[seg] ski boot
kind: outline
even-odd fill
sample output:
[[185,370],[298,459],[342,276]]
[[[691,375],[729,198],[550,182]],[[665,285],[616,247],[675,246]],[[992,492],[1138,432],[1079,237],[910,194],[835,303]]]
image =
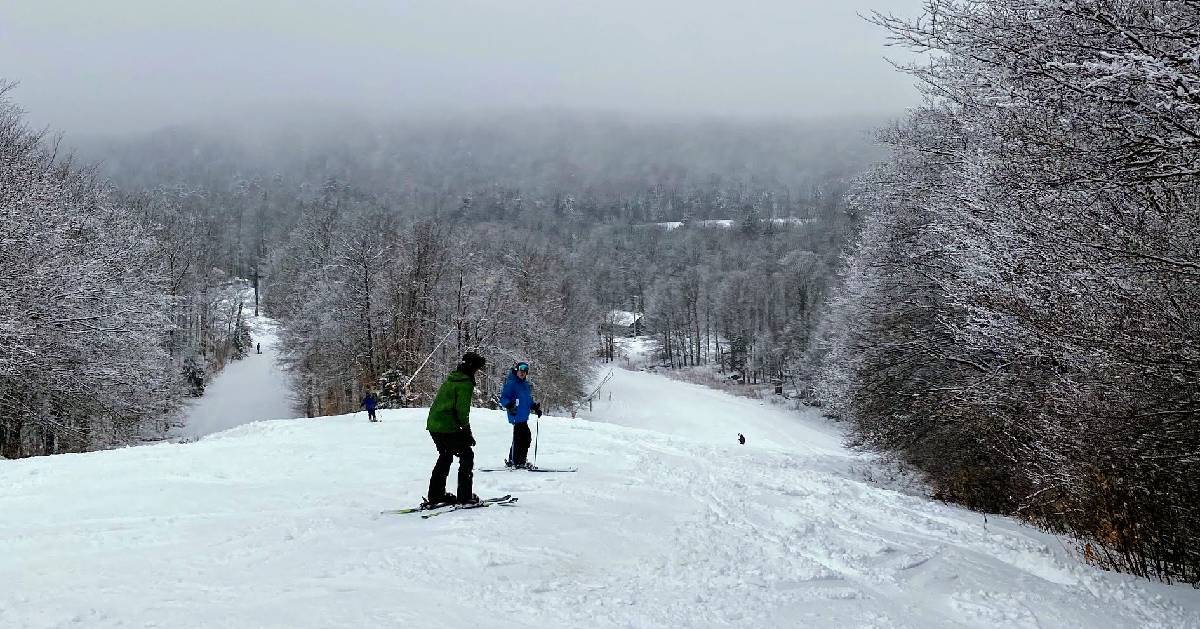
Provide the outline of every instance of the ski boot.
[[427,499],[421,503],[420,508],[423,510],[431,509],[449,505],[457,504],[457,499],[455,495],[450,493],[443,493],[439,500],[429,500]]

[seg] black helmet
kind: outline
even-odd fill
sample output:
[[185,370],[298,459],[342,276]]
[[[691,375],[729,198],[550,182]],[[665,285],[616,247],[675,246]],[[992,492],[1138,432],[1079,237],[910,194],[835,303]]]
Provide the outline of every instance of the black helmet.
[[485,366],[486,362],[485,358],[474,352],[468,352],[462,356],[462,363],[473,372],[476,371]]

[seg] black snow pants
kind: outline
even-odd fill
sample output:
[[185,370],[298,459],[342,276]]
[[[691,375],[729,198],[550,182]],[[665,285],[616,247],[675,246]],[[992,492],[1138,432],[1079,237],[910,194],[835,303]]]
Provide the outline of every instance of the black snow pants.
[[446,484],[453,458],[459,457],[458,483],[456,496],[464,500],[472,497],[473,467],[473,452],[469,440],[469,433],[464,432],[454,433],[444,433],[430,432],[439,455],[430,479],[428,500],[436,502],[445,494]]
[[520,422],[513,425],[513,443],[510,455],[510,459],[515,466],[523,466],[527,461],[527,457],[532,438],[527,422]]

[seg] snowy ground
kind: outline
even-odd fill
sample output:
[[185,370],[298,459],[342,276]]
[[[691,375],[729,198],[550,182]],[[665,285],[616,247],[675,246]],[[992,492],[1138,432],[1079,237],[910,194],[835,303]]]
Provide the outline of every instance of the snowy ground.
[[[602,377],[611,371],[612,376],[594,401],[590,412],[586,406],[578,412],[580,417],[635,428],[642,428],[698,440],[714,445],[736,444],[739,432],[745,436],[748,444],[787,448],[793,451],[841,457],[850,456],[842,445],[842,433],[835,425],[811,415],[804,415],[761,401],[732,396],[717,390],[675,381],[637,371],[607,367],[601,371]],[[671,396],[663,395],[669,389]]]
[[[381,509],[412,505],[423,492],[434,456],[421,409],[383,411],[378,425],[354,416],[254,423],[189,443],[0,462],[0,627],[553,627],[910,627],[916,629],[963,627],[1200,627],[1200,592],[1102,572],[1078,563],[1058,539],[1006,520],[991,518],[865,484],[849,471],[863,461],[837,444],[837,433],[817,417],[775,413],[768,406],[646,373],[618,370],[588,420],[542,419],[538,463],[579,466],[577,474],[476,473],[477,494],[518,494],[518,505],[465,511],[427,520],[411,515],[379,515]],[[473,412],[479,464],[501,463],[512,434],[500,411]],[[748,444],[737,445],[736,432],[746,433]]]
[[262,420],[294,417],[286,373],[276,363],[277,323],[266,317],[251,317],[250,322],[254,343],[261,347],[262,354],[251,353],[241,360],[232,361],[210,381],[203,396],[190,402],[185,412],[184,425],[173,433],[173,437],[194,438],[218,432],[247,423]]

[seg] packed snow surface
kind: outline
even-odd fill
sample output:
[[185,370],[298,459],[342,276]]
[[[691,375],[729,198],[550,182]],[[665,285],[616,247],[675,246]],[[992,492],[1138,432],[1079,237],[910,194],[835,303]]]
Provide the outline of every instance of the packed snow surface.
[[286,372],[279,366],[276,359],[277,323],[266,317],[251,317],[249,321],[256,350],[261,348],[261,354],[253,351],[242,359],[229,362],[208,384],[204,395],[190,402],[185,410],[183,426],[173,433],[178,437],[200,437],[251,422],[267,419],[282,419],[294,416]]
[[[415,505],[425,490],[435,453],[420,409],[381,411],[382,423],[368,423],[363,415],[253,423],[189,442],[0,463],[0,627],[280,627],[560,627],[1053,628],[1200,627],[1200,590],[1151,583],[1081,565],[1066,542],[1004,518],[992,518],[867,484],[856,471],[870,460],[842,448],[838,431],[823,420],[645,373],[617,369],[585,419],[543,418],[538,429],[538,465],[576,465],[578,473],[477,472],[476,492],[482,496],[517,495],[520,502],[423,519],[415,515],[380,515],[380,510]],[[501,464],[512,433],[502,413],[478,409],[472,413],[478,465]]]

